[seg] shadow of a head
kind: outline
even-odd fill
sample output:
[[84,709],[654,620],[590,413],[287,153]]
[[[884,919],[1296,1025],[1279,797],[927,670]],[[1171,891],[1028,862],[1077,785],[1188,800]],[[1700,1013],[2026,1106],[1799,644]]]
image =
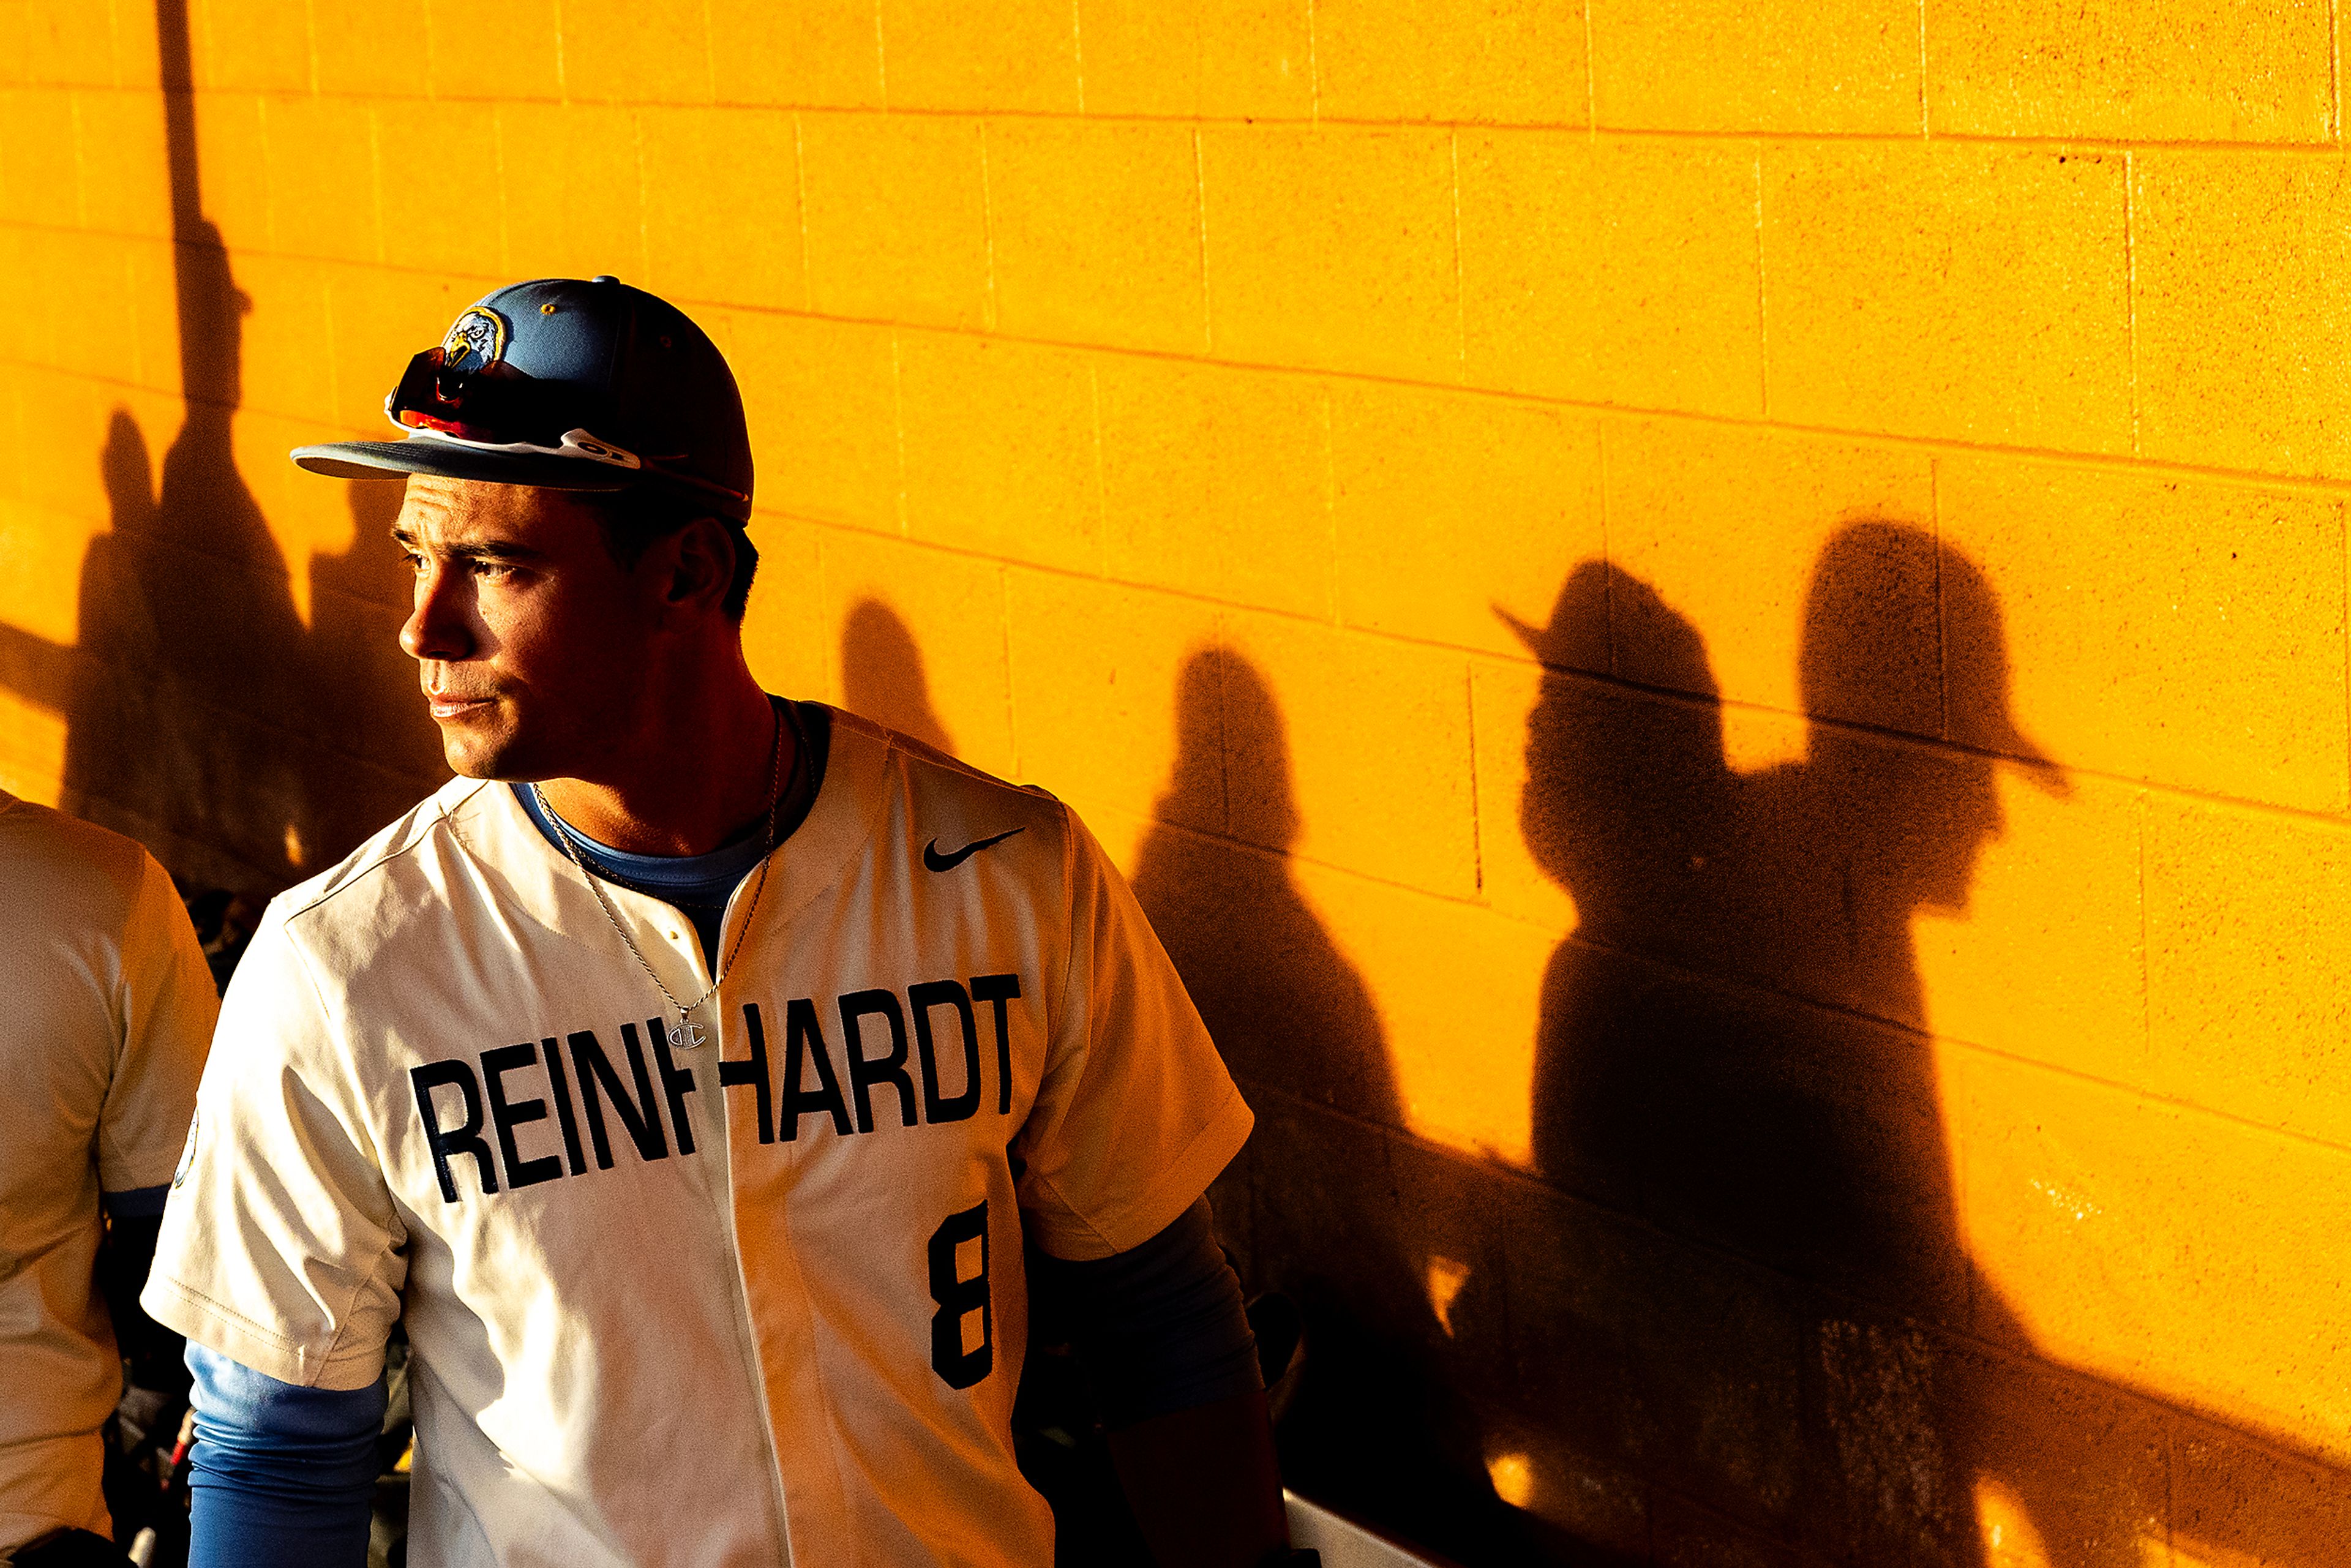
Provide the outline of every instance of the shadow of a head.
[[[1535,863],[1570,892],[1586,936],[1649,950],[1675,950],[1703,927],[1705,890],[1720,873],[1735,807],[1715,682],[1701,635],[1646,583],[1590,560],[1570,574],[1544,628],[1510,624],[1545,667],[1539,701],[1529,717],[1520,821]],[[1638,627],[1648,651],[1645,668],[1663,674],[1674,689],[1655,692],[1576,671],[1610,644],[1612,625]]]
[[1191,653],[1178,673],[1176,693],[1176,757],[1154,813],[1160,822],[1141,847],[1133,881],[1135,893],[1235,1075],[1394,1124],[1400,1117],[1380,1021],[1367,989],[1297,886],[1283,855],[1299,836],[1285,723],[1270,684],[1248,660],[1229,650],[1205,647]]
[[932,706],[922,653],[910,629],[891,606],[870,597],[858,602],[845,618],[841,636],[842,701],[846,708],[944,752],[953,752],[952,739]]
[[[1262,674],[1248,660],[1228,652],[1223,654],[1198,653],[1186,664],[1179,689],[1179,727],[1196,722],[1194,716],[1217,713],[1226,768],[1224,784],[1231,834],[1276,852],[1287,852],[1300,837],[1301,822],[1295,803],[1287,729],[1277,699]],[[1199,748],[1188,743],[1179,747],[1178,780],[1183,779],[1184,756]],[[1195,686],[1216,683],[1209,690],[1196,694]],[[1219,701],[1213,708],[1207,698],[1212,693]]]
[[142,431],[127,409],[118,407],[112,413],[100,455],[101,479],[108,497],[111,527],[118,532],[142,532],[152,527],[157,503],[149,449]]
[[1964,909],[1978,855],[2004,828],[1995,768],[2009,763],[2053,794],[2067,792],[2063,777],[2019,729],[2011,712],[2009,663],[2000,604],[1979,566],[1921,528],[1893,521],[1867,520],[1840,528],[1816,559],[1805,603],[1799,667],[1801,697],[1812,726],[1803,790],[1815,843],[1834,841],[1850,873],[1892,909]]

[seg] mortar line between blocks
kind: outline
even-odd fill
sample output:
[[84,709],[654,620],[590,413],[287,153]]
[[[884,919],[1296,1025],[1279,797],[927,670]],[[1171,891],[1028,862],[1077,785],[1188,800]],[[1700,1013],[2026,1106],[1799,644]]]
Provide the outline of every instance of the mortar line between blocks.
[[2126,309],[2131,456],[2142,456],[2138,338],[2137,312],[2138,298],[2136,261],[2136,179],[2135,153],[2127,149],[2124,154],[2125,190],[2124,233],[2126,254]]
[[1764,143],[1757,142],[1755,149],[1755,195],[1754,199],[1758,315],[1758,338],[1759,418],[1770,420],[1768,360],[1768,298],[1764,221]]
[[1923,140],[1931,137],[1928,84],[1928,0],[1918,0],[1918,27],[1919,137]]
[[388,231],[382,202],[383,180],[382,131],[380,110],[371,104],[368,115],[371,181],[371,199],[373,209],[376,239],[374,263],[381,266],[387,256]]
[[1326,381],[1319,385],[1322,419],[1322,496],[1325,516],[1326,563],[1326,596],[1324,603],[1326,618],[1333,626],[1342,624],[1339,599],[1340,544],[1336,502],[1335,436],[1335,402],[1330,383]]
[[983,326],[987,332],[992,333],[998,329],[998,320],[987,137],[987,121],[983,118],[978,120],[977,130],[979,150],[985,273],[985,291],[983,306]]
[[886,56],[886,37],[881,0],[874,0],[873,19],[876,52],[877,84],[883,113],[891,111],[887,77]]
[[1078,114],[1083,115],[1085,111],[1085,97],[1082,34],[1082,15],[1081,0],[1071,0],[1073,64],[1076,84]]
[[[1456,126],[1475,131],[1589,132],[1598,138],[1628,141],[1745,144],[1762,137],[1792,145],[1915,147],[1922,138],[1915,131],[1792,130],[1758,124],[1699,130],[1635,124],[1590,124],[1569,118],[1500,121],[1333,115],[1311,119],[1293,114],[1187,114],[1136,111],[1096,112],[1004,107],[983,110],[994,120],[1164,126],[1174,124],[1253,129],[1323,125],[1359,131],[1429,131]],[[2314,140],[2072,134],[2007,134],[1945,130],[1931,139],[1948,144],[2007,149],[2120,153],[2126,150],[2242,152],[2287,157],[2340,157],[2346,149],[2325,132]],[[799,112],[848,119],[885,113],[918,119],[969,120],[978,112],[970,109],[862,105],[807,101],[664,96],[628,100],[630,107],[747,110],[775,114]],[[482,106],[538,100],[507,99],[486,93],[445,93],[420,85],[415,90],[372,92],[325,89],[314,95],[277,87],[249,89],[250,97],[314,97],[324,102],[449,102]],[[125,89],[152,96],[154,89]]]
[[799,225],[801,258],[801,287],[804,307],[812,316],[814,312],[812,272],[813,265],[809,235],[809,207],[806,190],[803,117],[796,112],[792,118],[794,139],[796,187],[799,204]]
[[1110,539],[1111,521],[1109,514],[1099,361],[1090,359],[1087,363],[1097,538],[1095,557],[1098,574],[1106,581],[1110,575]]
[[506,122],[504,115],[494,108],[490,115],[494,170],[496,176],[496,195],[497,205],[497,240],[501,276],[510,277],[514,274],[511,267],[512,239],[505,163]]
[[[1210,646],[1217,674],[1217,772],[1219,790],[1219,837],[1232,836],[1229,727],[1228,722],[1225,681],[1234,652],[1229,646],[1224,613],[1220,610],[1210,617]],[[1272,852],[1277,861],[1286,866],[1290,857],[1285,852]]]
[[565,41],[566,32],[563,15],[563,0],[552,0],[551,10],[555,34],[557,77],[559,101],[568,103],[571,100],[569,90]]
[[2138,986],[2142,1023],[2142,1070],[2151,1075],[2156,1051],[2152,1020],[2152,963],[2147,857],[2151,813],[2151,791],[2142,789],[2131,800],[2131,814],[2136,842],[2137,882],[2136,888],[2139,931]]
[[[77,90],[67,95],[71,130],[76,217],[80,227],[86,232],[89,226],[89,183],[86,147],[87,134],[83,111],[83,95]],[[266,156],[266,140],[265,128],[264,143]]]
[[1606,662],[1612,674],[1617,673],[1614,588],[1615,575],[1610,530],[1607,420],[1595,418],[1593,427],[1596,476],[1603,567],[1603,604]]
[[[339,291],[330,286],[319,290],[321,318],[328,344],[340,342],[337,321],[337,299]],[[330,407],[342,408],[340,386],[342,356],[339,353],[329,353],[325,369]]]
[[1010,632],[1009,570],[999,561],[997,570],[998,591],[999,628],[1004,674],[1004,702],[1008,737],[1015,778],[1026,770],[1022,758],[1021,741],[1015,695]]
[[1466,290],[1463,246],[1458,148],[1458,129],[1448,131],[1456,286],[1457,364],[1459,380],[1466,385],[1468,379],[1466,339]]
[[1950,657],[1942,569],[1944,547],[1940,526],[1939,492],[1939,473],[1942,457],[1931,455],[1928,461],[1929,527],[1933,548],[1932,567],[1938,653],[1938,734],[1945,741],[1952,740],[1950,718]]
[[1592,0],[1583,0],[1583,21],[1585,48],[1586,126],[1588,139],[1597,141],[1599,127],[1596,105],[1596,62],[1592,9]]
[[2329,135],[2339,143],[2343,136],[2341,75],[2341,0],[2329,0],[2330,79]]
[[1191,131],[1195,158],[1196,225],[1199,241],[1202,316],[1202,353],[1204,357],[1213,354],[1214,348],[1212,307],[1209,282],[1203,138],[1196,124]]
[[717,100],[716,58],[716,30],[713,19],[713,0],[703,0],[702,16],[704,44],[703,51],[705,79],[710,102],[715,105]]
[[[816,553],[816,601],[828,623],[841,619],[831,595],[831,555],[834,548],[826,529],[815,528],[810,530]],[[829,634],[820,639],[820,669],[827,703],[843,706],[839,638]]]
[[423,40],[424,57],[426,62],[423,97],[428,102],[441,98],[436,83],[438,50],[434,22],[434,8],[429,5],[416,6],[419,26]]
[[908,515],[906,440],[904,402],[901,336],[894,329],[891,334],[893,405],[896,455],[895,518],[899,538],[911,538]]
[[1482,900],[1484,894],[1482,836],[1482,799],[1479,785],[1479,731],[1475,697],[1475,664],[1465,660],[1463,672],[1469,776],[1468,800],[1472,829],[1473,889]]
[[646,166],[643,129],[643,113],[640,110],[632,110],[629,117],[639,182],[639,216],[636,227],[639,254],[634,261],[642,276],[650,276],[650,235],[652,204],[646,186]]
[[1317,35],[1318,18],[1315,0],[1305,0],[1309,59],[1310,96],[1310,123],[1319,124],[1321,120],[1320,99],[1319,43]]
[[[2164,1497],[2164,1544],[2172,1563],[2179,1563],[2177,1518],[2178,1498],[2179,1435],[2174,1422],[2167,1421],[2162,1424]],[[1971,1277],[1978,1271],[1970,1270]]]
[[[263,200],[264,233],[273,252],[278,248],[276,220],[277,212],[276,171],[278,165],[272,150],[270,99],[265,96],[256,98],[256,120],[259,134],[264,192]],[[197,165],[193,185],[192,214],[201,222],[204,216],[201,164]],[[214,233],[219,235],[222,250],[228,252],[227,240],[215,225]],[[194,107],[192,94],[191,111],[192,124]]]

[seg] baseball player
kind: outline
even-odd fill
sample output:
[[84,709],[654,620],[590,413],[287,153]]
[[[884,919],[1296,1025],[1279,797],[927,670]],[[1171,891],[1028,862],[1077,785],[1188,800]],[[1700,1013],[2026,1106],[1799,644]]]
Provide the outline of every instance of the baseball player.
[[661,299],[603,277],[523,282],[489,294],[411,365],[386,403],[404,439],[301,447],[295,461],[329,476],[409,475],[396,537],[416,569],[414,612],[401,632],[458,778],[333,869],[277,899],[234,979],[145,1301],[188,1337],[196,1385],[195,1562],[360,1562],[387,1333],[405,1324],[417,1440],[409,1561],[421,1564],[1048,1564],[1053,1521],[1015,1468],[1009,1426],[1033,1292],[1076,1310],[1131,1499],[1163,1562],[1253,1565],[1288,1552],[1254,1350],[1202,1196],[1252,1122],[1128,888],[1069,809],[846,713],[765,695],[746,668],[738,627],[753,571],[750,448],[732,374],[702,330]]
[[[93,1286],[105,1242],[109,1268],[134,1287],[145,1271],[174,1164],[183,1150],[218,1001],[209,969],[169,876],[137,842],[0,791],[0,877],[10,915],[0,926],[0,994],[9,998],[9,1026],[0,1033],[0,1561],[61,1567],[127,1561],[107,1540],[112,1529],[100,1485],[105,1458],[99,1430],[122,1395],[122,1354],[140,1361],[139,1322],[116,1322]],[[160,1355],[168,1375],[177,1353],[176,1341]]]

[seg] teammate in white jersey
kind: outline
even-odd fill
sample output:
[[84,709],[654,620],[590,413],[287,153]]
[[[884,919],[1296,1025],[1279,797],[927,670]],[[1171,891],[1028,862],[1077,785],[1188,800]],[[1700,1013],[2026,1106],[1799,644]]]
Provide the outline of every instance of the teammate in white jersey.
[[426,1564],[1048,1564],[1052,1517],[1015,1468],[1009,1422],[1035,1289],[1080,1302],[1129,1494],[1162,1562],[1247,1566],[1289,1555],[1263,1396],[1232,1276],[1215,1249],[1202,1193],[1248,1135],[1251,1119],[1123,880],[1068,809],[842,712],[769,698],[747,672],[738,629],[751,575],[749,449],[734,382],[717,350],[684,314],[602,277],[517,284],[486,297],[412,366],[387,404],[406,439],[301,448],[297,462],[329,475],[409,474],[397,536],[417,569],[414,612],[402,631],[457,779],[334,869],[277,898],[235,977],[200,1096],[199,1130],[144,1301],[189,1339],[197,1384],[196,1563],[357,1561],[388,1333],[405,1325],[417,1440],[409,1561]]
[[103,1539],[110,1533],[100,1429],[122,1393],[123,1357],[150,1362],[138,1381],[150,1385],[169,1382],[177,1349],[137,1343],[145,1323],[133,1312],[118,1321],[94,1283],[101,1272],[125,1276],[124,1303],[144,1274],[169,1181],[183,1146],[217,1001],[212,976],[170,877],[136,841],[0,791],[0,989],[11,1009],[0,1043],[0,1562],[61,1568],[126,1560]]

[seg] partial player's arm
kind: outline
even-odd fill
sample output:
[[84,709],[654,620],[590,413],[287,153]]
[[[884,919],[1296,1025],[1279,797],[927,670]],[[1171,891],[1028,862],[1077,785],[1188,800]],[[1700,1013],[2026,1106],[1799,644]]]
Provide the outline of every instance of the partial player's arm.
[[372,1495],[387,1396],[383,1378],[361,1390],[333,1390],[290,1385],[197,1344],[186,1353],[198,1431],[192,1458],[190,1568],[274,1568],[291,1562],[324,1568],[362,1568],[368,1557]]
[[[383,1343],[399,1312],[407,1241],[374,1155],[336,1019],[278,911],[272,910],[236,971],[199,1093],[196,1126],[165,1214],[154,1268],[141,1300],[154,1318],[187,1334],[198,1421],[193,1520],[198,1568],[236,1568],[264,1562],[364,1562],[367,1535],[366,1496],[382,1406]],[[308,1544],[289,1556],[277,1549],[291,1531]]]
[[1204,1197],[1158,1235],[1134,1249],[1081,1263],[1038,1256],[1031,1268],[1039,1319],[1064,1324],[1099,1405],[1123,1488],[1146,1540],[1164,1568],[1251,1566],[1280,1554],[1288,1545],[1279,1478],[1258,1356],[1238,1281],[1217,1242],[1209,1204]]
[[1022,1199],[1046,1293],[1075,1289],[1091,1294],[1070,1316],[1071,1335],[1103,1404],[1113,1453],[1139,1523],[1165,1568],[1251,1568],[1287,1552],[1288,1536],[1264,1396],[1237,1281],[1217,1248],[1203,1192],[1245,1141],[1251,1121],[1168,959],[1124,882],[1073,816],[1068,865],[1071,959],[1065,992],[1055,998],[1052,1049],[1036,1105],[1016,1147],[1023,1157]]
[[1265,1393],[1261,1390],[1167,1414],[1110,1435],[1109,1444],[1125,1494],[1155,1558],[1165,1568],[1259,1568],[1289,1558],[1290,1547]]
[[150,1320],[137,1300],[149,1272],[174,1164],[182,1153],[219,1006],[213,978],[184,908],[167,873],[149,856],[141,855],[141,877],[120,943],[121,962],[113,1003],[122,1031],[99,1123],[96,1154],[109,1231],[99,1275],[120,1351],[131,1364],[131,1382],[137,1387],[175,1393],[181,1383],[181,1337]]

